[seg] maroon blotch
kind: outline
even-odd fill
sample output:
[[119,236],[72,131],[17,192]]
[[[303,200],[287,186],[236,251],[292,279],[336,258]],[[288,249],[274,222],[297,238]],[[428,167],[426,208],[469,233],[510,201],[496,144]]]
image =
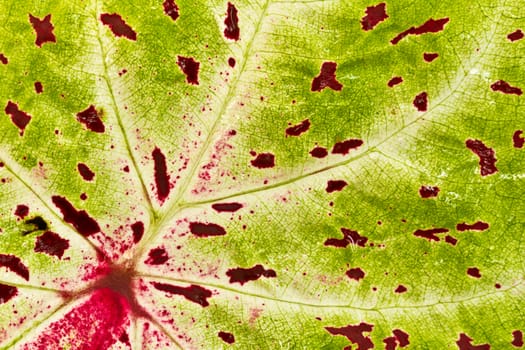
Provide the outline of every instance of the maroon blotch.
[[219,331],[218,334],[219,337],[225,342],[229,344],[233,344],[235,341],[234,335],[233,334],[229,332]]
[[186,76],[186,81],[191,84],[195,85],[199,85],[198,75],[200,64],[199,62],[195,61],[193,57],[188,57],[178,56],[178,60],[177,63],[181,70]]
[[439,54],[437,53],[424,53],[423,56],[424,60],[429,63],[433,61],[437,58],[438,58]]
[[517,29],[517,30],[507,35],[507,39],[512,42],[519,40],[521,40],[525,35],[521,29]]
[[312,157],[317,158],[323,158],[327,156],[328,154],[328,152],[326,148],[317,146],[318,147],[314,147],[309,153]]
[[2,304],[7,302],[18,294],[18,290],[17,287],[7,285],[0,283],[0,304]]
[[430,241],[440,241],[440,239],[436,234],[444,233],[449,232],[449,229],[445,228],[433,228],[431,229],[419,229],[414,232],[414,236],[428,239]]
[[9,270],[23,278],[27,281],[29,280],[29,270],[22,262],[19,258],[13,255],[4,254],[0,254],[0,267],[5,267]]
[[419,192],[420,196],[423,198],[428,198],[437,197],[440,190],[439,187],[435,186],[424,185],[420,187]]
[[494,150],[486,146],[482,141],[478,140],[468,139],[466,142],[466,147],[479,157],[480,172],[481,176],[485,176],[493,174],[497,172],[498,170],[495,164],[497,162]]
[[522,90],[518,87],[511,86],[508,82],[501,80],[499,80],[494,83],[490,85],[490,87],[493,91],[500,92],[506,94],[514,94],[518,96],[522,95]]
[[242,208],[244,206],[240,203],[234,203],[236,202],[232,203],[220,203],[212,204],[212,207],[215,211],[220,212],[235,212]]
[[365,273],[362,269],[358,267],[359,268],[352,268],[346,271],[346,275],[351,279],[353,279],[357,281],[364,278],[365,277]]
[[14,125],[18,127],[20,131],[20,135],[23,136],[26,127],[30,121],[32,117],[27,113],[19,109],[18,105],[9,100],[5,108],[5,113],[10,116],[12,121]]
[[0,53],[0,62],[5,65],[9,64],[8,63],[8,58],[2,53]]
[[381,22],[385,20],[389,17],[386,12],[386,3],[379,3],[378,5],[372,6],[367,7],[365,11],[366,15],[361,19],[361,26],[363,30],[368,31],[373,29]]
[[325,246],[332,246],[340,248],[346,248],[349,244],[353,244],[361,247],[365,247],[365,245],[369,238],[362,236],[356,231],[351,230],[346,228],[341,228],[341,232],[343,233],[343,239],[331,238],[327,239],[324,243]]
[[224,36],[229,39],[234,40],[239,40],[240,34],[240,30],[238,24],[238,12],[236,8],[232,3],[228,2],[227,15],[226,19],[224,21],[225,26],[224,32]]
[[513,337],[513,339],[511,343],[514,347],[522,347],[524,344],[522,331],[518,330],[514,330],[512,333]]
[[311,85],[311,91],[315,92],[315,90],[319,92],[328,87],[336,91],[340,91],[344,85],[337,81],[336,76],[337,63],[333,62],[323,62],[320,71],[319,75],[314,78]]
[[456,230],[459,231],[465,231],[470,230],[483,231],[489,228],[489,224],[481,221],[478,221],[473,224],[461,223],[460,223],[456,225]]
[[370,337],[364,335],[365,332],[368,333],[372,332],[374,326],[361,321],[361,323],[357,325],[351,325],[340,327],[324,327],[328,332],[333,335],[341,335],[347,338],[352,343],[358,345],[357,350],[366,350],[373,349],[374,345]]
[[168,197],[170,191],[169,176],[167,172],[166,158],[160,149],[156,147],[153,151],[152,155],[154,162],[154,174],[157,193],[158,200],[162,202]]
[[445,25],[449,22],[449,18],[444,18],[436,20],[431,18],[424,23],[420,26],[416,27],[413,26],[397,35],[396,37],[391,40],[391,44],[395,45],[404,38],[409,35],[420,35],[428,33],[434,33],[439,32],[443,30]]
[[135,244],[139,242],[143,236],[144,232],[144,225],[142,221],[137,221],[131,225],[131,227],[133,235],[133,241]]
[[86,200],[87,198],[87,194],[85,193],[81,193],[80,196],[81,201],[82,200]]
[[29,213],[29,207],[25,205],[17,205],[17,206],[14,213],[17,216],[21,219],[24,219]]
[[163,2],[163,6],[164,12],[167,16],[171,17],[173,21],[177,20],[179,16],[179,9],[177,5],[174,0],[166,0]]
[[34,250],[35,252],[44,253],[53,256],[55,256],[61,259],[64,253],[69,247],[69,240],[65,239],[61,237],[57,234],[51,231],[47,231],[37,238],[35,243]]
[[55,195],[51,197],[54,204],[61,212],[63,216],[65,222],[70,224],[83,236],[87,237],[95,233],[100,232],[100,228],[97,222],[92,218],[89,215],[86,211],[82,210],[78,211],[65,197]]
[[98,112],[93,104],[89,106],[89,107],[82,111],[76,114],[77,121],[78,121],[86,126],[86,128],[94,132],[101,133],[105,132],[105,128],[103,123],[99,116]]
[[400,347],[405,347],[409,345],[410,344],[409,339],[409,334],[400,329],[395,329],[394,328],[393,333]]
[[472,343],[473,339],[471,338],[467,335],[463,333],[459,333],[459,338],[456,342],[457,346],[458,346],[459,350],[490,350],[490,344],[474,345]]
[[327,183],[326,192],[331,193],[336,191],[340,191],[342,190],[348,185],[346,181],[342,180],[329,180]]
[[168,254],[164,248],[155,248],[150,250],[148,257],[145,262],[146,264],[153,265],[160,265],[166,262],[169,258]]
[[416,95],[416,96],[413,101],[413,104],[419,112],[423,112],[427,111],[428,105],[428,96],[426,92],[421,92],[420,94]]
[[53,32],[54,28],[51,22],[51,14],[46,15],[42,20],[29,14],[29,20],[36,34],[35,44],[40,47],[47,42],[56,42],[56,38]]
[[230,278],[229,283],[239,283],[243,285],[249,281],[253,281],[257,280],[262,277],[271,278],[276,277],[276,272],[271,269],[265,269],[262,265],[258,264],[250,268],[236,268],[227,270],[226,275]]
[[523,147],[525,143],[525,138],[521,135],[523,135],[523,131],[521,130],[516,130],[513,135],[513,144],[514,148],[523,148]]
[[480,278],[481,276],[479,269],[475,267],[472,267],[467,269],[467,274],[472,277],[476,278]]
[[261,153],[257,155],[255,159],[251,160],[250,163],[255,167],[261,169],[267,168],[271,168],[275,166],[275,156],[271,153]]
[[136,32],[125,22],[119,14],[114,13],[112,14],[105,13],[100,15],[100,19],[103,24],[109,27],[113,34],[117,37],[124,37],[130,40],[135,41],[137,37]]
[[90,181],[94,179],[95,174],[86,164],[82,163],[78,163],[77,165],[77,169],[79,173],[85,181]]
[[393,77],[388,81],[387,85],[392,88],[393,87],[397,85],[402,83],[403,82],[403,78],[399,76],[395,76],[397,77]]
[[359,148],[362,144],[363,146],[363,141],[359,139],[349,139],[344,141],[338,142],[334,145],[331,151],[332,154],[340,154],[344,155],[348,154],[350,150]]
[[228,63],[231,68],[234,68],[236,64],[236,60],[232,57],[231,56],[228,60]]
[[199,286],[193,284],[187,287],[182,287],[169,284],[162,283],[156,282],[152,282],[152,285],[158,290],[173,294],[181,295],[186,299],[190,301],[198,304],[206,308],[210,303],[206,300],[212,296],[212,292],[209,290]]
[[399,294],[404,293],[408,290],[407,289],[404,285],[398,285],[394,291],[394,292]]
[[311,125],[309,119],[306,119],[293,126],[287,128],[285,131],[287,136],[298,136],[308,131]]
[[38,81],[34,83],[34,88],[36,93],[39,94],[43,92],[43,86],[41,82]]
[[222,226],[212,223],[208,223],[208,224],[197,222],[192,222],[189,224],[190,232],[198,237],[202,237],[219,236],[227,234],[225,230]]
[[385,344],[385,350],[395,350],[397,347],[397,343],[395,337],[391,336],[383,339],[383,343]]
[[448,235],[446,236],[445,237],[445,242],[454,246],[457,244],[457,239],[452,236]]

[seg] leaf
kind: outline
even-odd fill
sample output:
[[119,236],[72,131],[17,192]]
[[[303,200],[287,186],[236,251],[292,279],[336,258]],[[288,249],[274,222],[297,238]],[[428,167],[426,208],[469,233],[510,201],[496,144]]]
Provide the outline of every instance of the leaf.
[[524,6],[519,2],[395,1],[386,2],[233,0],[229,1],[93,1],[6,2],[0,5],[3,39],[0,45],[0,102],[5,107],[0,129],[0,348],[15,349],[509,349],[523,347],[525,201],[523,89]]

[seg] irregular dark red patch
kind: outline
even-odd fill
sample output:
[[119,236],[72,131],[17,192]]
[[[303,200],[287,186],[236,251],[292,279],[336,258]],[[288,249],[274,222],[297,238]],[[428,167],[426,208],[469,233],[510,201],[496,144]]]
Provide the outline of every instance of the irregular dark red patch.
[[436,234],[444,233],[449,232],[449,229],[445,228],[433,228],[431,229],[420,229],[416,230],[413,234],[417,237],[427,238],[430,242],[432,240],[436,241],[440,241],[440,239]]
[[367,7],[365,11],[366,15],[361,19],[361,26],[363,30],[368,31],[373,29],[381,22],[385,20],[389,17],[386,12],[386,3],[379,3],[378,5],[372,6]]
[[164,248],[155,248],[150,250],[148,257],[145,262],[146,264],[153,265],[160,265],[166,262],[169,258],[168,254]]
[[331,193],[337,191],[341,191],[345,187],[348,185],[346,181],[342,180],[329,180],[327,183],[326,192]]
[[158,290],[166,292],[183,296],[186,299],[190,301],[198,304],[206,308],[210,303],[206,300],[212,296],[212,292],[209,290],[199,286],[193,284],[187,287],[174,286],[174,285],[156,282],[152,282],[152,285]]
[[497,172],[498,170],[495,164],[497,162],[494,150],[486,146],[482,141],[478,140],[468,139],[466,142],[466,147],[479,157],[480,172],[481,176],[485,176],[490,175]]
[[38,81],[34,83],[34,87],[35,91],[37,94],[41,94],[43,91],[43,86],[41,82]]
[[271,153],[261,153],[257,155],[255,159],[251,160],[250,163],[255,167],[261,169],[267,168],[271,168],[275,166],[275,156]]
[[428,96],[426,92],[421,92],[420,94],[416,95],[416,96],[413,101],[413,104],[419,112],[423,112],[427,111],[428,105]]
[[234,40],[239,40],[240,34],[240,30],[238,24],[238,12],[236,8],[232,3],[228,2],[227,15],[226,19],[224,21],[225,26],[224,32],[224,36],[229,39]]
[[239,283],[243,285],[249,281],[254,281],[259,279],[260,277],[273,278],[277,276],[275,271],[271,269],[265,269],[262,265],[258,264],[250,268],[236,268],[227,270],[226,275],[230,278],[229,283]]
[[128,334],[125,332],[123,332],[119,338],[119,341],[127,345],[131,348],[130,340]]
[[21,219],[24,219],[29,213],[29,207],[25,205],[17,205],[17,206],[14,213],[17,216]]
[[79,173],[85,181],[90,181],[94,179],[95,174],[86,164],[82,163],[78,163],[77,165],[77,169]]
[[154,162],[154,174],[157,193],[158,200],[162,202],[168,197],[170,191],[169,176],[167,172],[166,158],[160,149],[156,147],[153,151],[152,155]]
[[9,270],[23,278],[27,281],[29,280],[29,270],[22,262],[19,258],[13,255],[4,254],[0,254],[0,267],[5,267]]
[[104,13],[100,15],[100,19],[103,24],[109,27],[113,34],[117,37],[124,37],[130,40],[135,41],[137,37],[136,33],[122,18],[119,14],[114,13],[112,14]]
[[306,119],[295,125],[287,128],[285,131],[287,136],[298,136],[308,131],[311,125],[309,119]]
[[397,85],[402,83],[403,82],[403,78],[399,76],[395,76],[397,77],[393,77],[388,81],[387,85],[392,88],[393,87]]
[[3,284],[0,283],[0,305],[6,303],[18,294],[18,290],[17,287],[7,285]]
[[340,248],[346,248],[349,244],[353,244],[361,247],[365,247],[365,245],[369,238],[362,236],[356,231],[351,230],[346,228],[341,228],[341,232],[343,233],[343,239],[331,238],[327,239],[324,243],[325,246],[332,246]]
[[465,231],[470,230],[483,231],[489,228],[489,224],[481,221],[478,221],[473,224],[461,223],[460,223],[456,225],[456,230],[459,231]]
[[193,57],[188,57],[178,56],[178,59],[177,63],[181,70],[186,76],[186,82],[195,85],[199,85],[198,77],[200,62],[195,61]]
[[452,236],[448,235],[446,236],[445,237],[445,242],[454,246],[457,244],[457,239]]
[[61,212],[65,221],[70,224],[83,236],[87,237],[95,233],[100,232],[100,228],[97,222],[92,218],[89,215],[86,211],[82,210],[78,211],[65,197],[55,195],[51,197],[54,204]]
[[391,336],[393,337],[388,337],[383,339],[383,343],[385,343],[385,350],[395,350],[397,347],[397,343],[395,337]]
[[475,267],[472,267],[467,269],[467,274],[471,276],[472,277],[476,278],[480,278],[481,276],[479,269]]
[[393,333],[400,347],[405,347],[409,345],[410,344],[409,339],[409,334],[400,329],[395,329],[394,328]]
[[165,0],[163,3],[163,8],[166,15],[172,18],[173,21],[176,21],[179,17],[179,9],[177,5],[174,0]]
[[56,38],[53,32],[54,28],[51,22],[51,14],[46,15],[42,20],[29,14],[29,20],[36,34],[35,44],[40,47],[47,42],[56,42]]
[[417,27],[413,26],[397,35],[396,37],[391,40],[391,44],[395,45],[404,38],[409,35],[420,35],[428,33],[434,33],[439,32],[443,30],[445,25],[449,22],[449,18],[444,18],[436,20],[431,18],[423,24]]
[[89,107],[82,111],[76,114],[77,121],[78,121],[86,126],[86,128],[94,132],[103,133],[105,130],[104,124],[100,118],[98,113],[94,105],[90,105]]
[[363,141],[359,139],[349,139],[344,141],[338,142],[334,145],[331,151],[332,154],[340,154],[344,155],[348,154],[350,150],[359,148],[363,143]]
[[142,221],[137,221],[131,225],[131,227],[133,235],[133,241],[135,244],[139,242],[142,238],[144,233],[144,225]]
[[328,152],[326,148],[317,146],[318,147],[314,147],[309,153],[312,157],[317,158],[323,158],[327,156],[328,154]]
[[64,253],[69,247],[69,240],[65,239],[61,237],[57,234],[51,231],[47,231],[37,238],[35,243],[34,250],[35,252],[44,253],[53,256],[55,256],[61,259]]
[[423,56],[424,60],[429,63],[433,61],[440,56],[439,55],[438,53],[424,53]]
[[232,333],[221,331],[219,331],[218,334],[219,337],[225,342],[229,344],[233,344],[235,341],[234,335]]
[[522,347],[524,344],[522,331],[518,330],[514,330],[512,333],[513,337],[511,344],[516,347]]
[[346,275],[351,279],[353,279],[357,281],[364,278],[365,277],[365,273],[362,269],[358,267],[359,268],[352,268],[346,271]]
[[5,113],[10,116],[12,121],[14,125],[18,127],[20,131],[20,135],[23,136],[26,127],[30,121],[32,117],[24,111],[20,110],[17,104],[13,102],[9,100],[5,108]]
[[226,233],[225,229],[221,226],[213,223],[208,223],[208,224],[197,222],[190,222],[189,226],[191,233],[199,237],[203,237],[218,236],[225,235]]
[[0,62],[5,65],[9,64],[8,63],[8,58],[2,53],[0,53]]
[[407,289],[404,285],[398,285],[394,291],[394,292],[399,294],[404,293],[408,290]]
[[420,196],[423,198],[428,198],[437,197],[438,194],[440,190],[439,187],[435,186],[424,185],[420,187],[419,192]]
[[513,135],[513,145],[514,147],[519,149],[523,148],[523,147],[525,143],[525,138],[521,135],[523,135],[523,131],[521,130],[516,130]]
[[311,91],[316,92],[314,91],[319,91],[319,92],[328,87],[336,91],[340,91],[344,85],[337,81],[336,76],[337,63],[333,62],[323,62],[320,71],[319,75],[314,78],[311,85]]
[[212,204],[212,207],[215,211],[220,212],[235,212],[242,208],[244,206],[240,203],[234,203],[236,202],[232,203],[220,203]]
[[499,80],[489,86],[492,90],[497,92],[501,92],[505,94],[514,94],[518,96],[522,95],[522,90],[518,87],[511,86],[508,82],[501,80]]
[[367,333],[372,332],[373,328],[373,325],[362,322],[357,325],[351,325],[340,327],[324,327],[328,332],[333,335],[341,335],[347,338],[352,343],[358,345],[357,350],[366,350],[373,349],[374,345],[370,337],[364,335],[365,331]]
[[473,345],[472,342],[473,339],[463,333],[459,333],[459,338],[456,342],[457,345],[460,350],[490,350],[490,345],[488,344],[477,345]]
[[234,68],[236,64],[236,60],[232,57],[231,56],[228,60],[228,63],[231,68]]
[[521,29],[517,29],[517,30],[507,35],[507,39],[512,42],[523,39],[523,38],[525,35]]

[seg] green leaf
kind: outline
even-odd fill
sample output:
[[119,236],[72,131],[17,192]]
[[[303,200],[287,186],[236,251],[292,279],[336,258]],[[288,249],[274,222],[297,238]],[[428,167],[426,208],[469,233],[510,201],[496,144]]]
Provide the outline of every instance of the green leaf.
[[3,39],[0,43],[0,102],[5,110],[0,125],[0,348],[9,349],[510,349],[522,347],[525,324],[523,239],[525,230],[524,83],[525,7],[521,1],[392,1],[388,2],[231,0],[90,1],[3,2],[0,6]]

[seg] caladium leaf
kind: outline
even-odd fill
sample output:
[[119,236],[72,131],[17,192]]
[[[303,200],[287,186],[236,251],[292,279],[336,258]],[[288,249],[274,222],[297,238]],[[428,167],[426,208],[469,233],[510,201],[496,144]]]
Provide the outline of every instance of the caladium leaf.
[[3,34],[0,43],[0,102],[5,109],[0,126],[0,348],[11,349],[506,349],[522,348],[525,323],[523,242],[525,223],[523,64],[525,5],[519,2],[397,1],[387,2],[232,0],[89,1],[3,2],[0,7]]

